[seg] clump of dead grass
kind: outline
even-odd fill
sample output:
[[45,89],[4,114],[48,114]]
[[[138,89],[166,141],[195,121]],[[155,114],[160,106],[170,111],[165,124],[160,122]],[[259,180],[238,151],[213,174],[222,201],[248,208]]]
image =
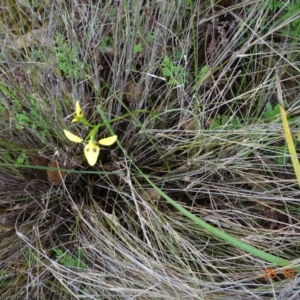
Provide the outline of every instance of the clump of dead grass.
[[[293,133],[297,133],[298,90],[297,57],[282,48],[283,25],[276,25],[277,16],[260,3],[243,2],[227,9],[186,1],[178,5],[172,2],[129,3],[125,1],[75,4],[67,1],[61,3],[23,4],[10,1],[2,9],[2,27],[1,102],[0,241],[0,289],[1,299],[185,299],[248,297],[285,299],[295,294],[298,279],[284,278],[281,272],[273,281],[264,279],[264,270],[271,265],[212,236],[173,208],[149,185],[142,174],[146,174],[156,186],[191,212],[218,228],[267,252],[292,261],[298,258],[299,230],[298,189],[290,162],[278,163],[284,154],[284,137],[279,117],[268,120],[264,114],[266,103],[276,104],[274,69],[281,68],[283,89],[292,115]],[[62,134],[64,128],[68,127],[84,136],[88,131],[69,122],[76,98],[80,100],[90,122],[101,122],[100,111],[110,119],[118,118],[109,125],[119,137],[120,146],[101,150],[101,164],[89,169],[81,158],[82,148],[69,144]],[[67,175],[64,179],[57,172],[57,185],[53,185],[46,170],[52,157]],[[106,136],[110,127],[103,126],[98,136]],[[266,24],[266,16],[272,16],[273,25]],[[63,37],[62,43],[57,40],[58,33]],[[75,53],[77,60],[67,60]],[[67,54],[67,47],[75,51]]]

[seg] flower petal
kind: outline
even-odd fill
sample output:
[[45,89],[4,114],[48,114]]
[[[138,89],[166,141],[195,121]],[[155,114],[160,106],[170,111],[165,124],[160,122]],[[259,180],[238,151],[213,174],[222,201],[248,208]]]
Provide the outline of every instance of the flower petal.
[[117,139],[117,135],[115,135],[113,136],[99,140],[99,144],[106,146],[109,146],[113,144]]
[[79,117],[83,117],[83,114],[82,109],[80,105],[80,103],[77,99],[76,104],[76,116]]
[[80,103],[77,99],[76,104],[76,114],[72,121],[74,123],[80,121],[84,116],[83,117],[83,112],[81,106],[80,107]]
[[71,141],[76,143],[80,143],[84,140],[83,139],[76,135],[75,135],[72,133],[64,129],[64,133],[67,138]]
[[100,147],[95,143],[90,141],[84,148],[84,154],[90,166],[94,166],[96,164],[100,150]]

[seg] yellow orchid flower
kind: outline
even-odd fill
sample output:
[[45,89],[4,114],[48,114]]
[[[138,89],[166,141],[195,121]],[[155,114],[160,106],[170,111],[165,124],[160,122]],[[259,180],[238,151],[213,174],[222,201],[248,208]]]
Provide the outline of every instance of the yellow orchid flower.
[[[91,137],[87,145],[85,145],[84,150],[84,154],[90,166],[94,166],[96,164],[100,151],[100,147],[98,144],[105,146],[109,146],[113,144],[117,139],[117,135],[115,135],[110,137],[102,139],[97,143],[95,140],[94,136],[91,136]],[[64,133],[67,138],[71,141],[76,143],[80,143],[84,141],[79,137],[68,131],[64,129]]]
[[83,119],[84,117],[82,109],[78,100],[76,102],[76,114],[72,121],[74,123],[79,121]]
[[[95,143],[94,137],[91,137],[89,142],[84,148],[84,154],[90,166],[94,166],[96,163],[100,152],[100,148],[96,142]],[[117,135],[115,135],[110,137],[102,139],[98,141],[99,144],[105,146],[109,146],[113,144],[117,139]]]

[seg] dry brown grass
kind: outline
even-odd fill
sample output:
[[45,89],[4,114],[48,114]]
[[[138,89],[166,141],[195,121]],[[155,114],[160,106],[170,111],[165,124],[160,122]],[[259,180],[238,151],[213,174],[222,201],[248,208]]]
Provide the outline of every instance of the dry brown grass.
[[[7,1],[0,1],[0,36],[1,40],[0,91],[0,299],[293,299],[299,294],[299,278],[285,278],[280,270],[274,280],[264,279],[265,271],[271,265],[216,238],[182,215],[156,193],[142,175],[146,174],[156,186],[195,215],[231,235],[267,252],[291,261],[299,258],[299,191],[290,161],[283,161],[285,142],[279,115],[269,119],[265,115],[267,104],[276,105],[274,70],[279,68],[284,96],[286,100],[293,135],[298,133],[299,99],[298,40],[292,37],[294,22],[299,15],[296,11],[287,16],[285,8],[272,11],[261,1],[244,1],[226,8],[196,1],[148,1],[144,4],[139,1],[83,1],[80,5],[75,1]],[[86,136],[89,130],[70,122],[76,99],[79,99],[90,122],[101,123],[100,110],[112,121],[110,125],[121,144],[101,150],[99,163],[93,168],[88,167],[82,156],[82,147],[67,141],[63,134],[63,128],[69,128],[72,132]],[[99,129],[99,138],[109,135],[109,125]],[[53,173],[57,165],[66,177]],[[165,56],[174,64],[167,69]]]

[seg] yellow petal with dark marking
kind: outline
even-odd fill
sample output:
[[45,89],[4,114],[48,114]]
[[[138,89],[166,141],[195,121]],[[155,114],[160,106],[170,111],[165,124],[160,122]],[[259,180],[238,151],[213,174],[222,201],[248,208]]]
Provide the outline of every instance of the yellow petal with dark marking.
[[83,114],[82,109],[80,105],[80,103],[77,99],[76,104],[76,114],[72,121],[74,123],[79,121],[83,118]]
[[64,129],[64,133],[67,138],[71,141],[77,143],[81,143],[83,141],[82,138],[78,137],[80,136],[75,135],[72,133]]
[[95,142],[91,142],[91,140],[84,148],[84,154],[86,158],[88,163],[90,166],[94,166],[96,163],[99,155],[100,149],[100,148]]
[[115,135],[113,136],[99,140],[99,144],[106,146],[109,146],[113,144],[117,139],[117,135]]
[[83,115],[82,109],[80,105],[80,103],[77,99],[76,104],[76,116],[78,117],[82,117]]

